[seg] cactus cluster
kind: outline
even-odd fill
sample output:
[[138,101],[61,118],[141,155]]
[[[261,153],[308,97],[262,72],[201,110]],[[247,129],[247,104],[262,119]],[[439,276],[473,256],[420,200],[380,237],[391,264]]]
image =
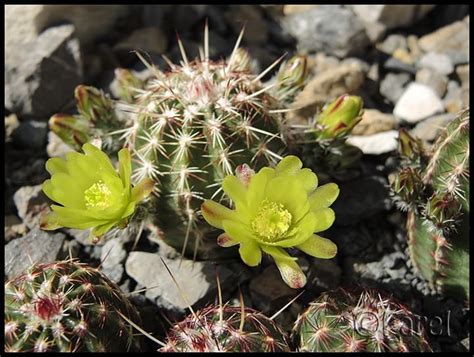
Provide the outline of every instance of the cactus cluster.
[[430,150],[425,149],[420,140],[412,137],[402,129],[399,138],[399,148],[402,168],[392,181],[392,191],[394,199],[400,209],[407,211],[407,224],[409,252],[414,265],[433,287],[452,295],[465,299],[469,297],[469,119],[469,109],[465,109],[452,121],[438,138]]
[[406,307],[392,299],[384,296],[375,290],[351,291],[340,288],[336,290],[324,293],[314,301],[310,305],[298,318],[294,326],[292,336],[299,351],[314,352],[427,352],[431,351],[425,335],[425,331],[420,318],[409,311]]
[[116,284],[112,282],[98,270],[72,260],[43,264],[35,264],[23,274],[5,283],[5,350],[12,352],[105,352],[138,351],[140,347],[140,339],[133,334],[132,326],[121,315],[139,324],[139,314]]
[[264,315],[250,308],[236,307],[226,304],[222,306],[211,305],[196,312],[174,326],[168,334],[166,345],[159,351],[166,352],[289,352],[290,350],[285,333],[280,326]]

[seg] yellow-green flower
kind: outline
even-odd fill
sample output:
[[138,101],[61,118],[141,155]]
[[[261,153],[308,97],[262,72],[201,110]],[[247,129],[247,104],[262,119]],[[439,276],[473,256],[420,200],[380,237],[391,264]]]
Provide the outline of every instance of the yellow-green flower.
[[133,188],[130,181],[131,173],[131,159],[129,150],[125,148],[118,153],[119,161],[119,172],[115,170],[107,155],[92,144],[87,143],[82,146],[83,154],[76,152],[70,152],[66,154],[66,159],[52,158],[47,161],[46,168],[51,175],[51,179],[46,180],[42,187],[45,194],[52,200],[60,204],[51,206],[52,211],[42,219],[41,228],[47,230],[52,230],[62,227],[81,229],[87,229],[92,228],[92,234],[98,239],[115,226],[124,227],[128,224],[128,220],[135,210],[137,203],[149,195],[153,187],[153,182],[146,178]]
[[333,224],[335,217],[334,211],[329,207],[335,200],[340,192],[337,184],[329,183],[317,188],[318,181],[317,176],[308,168],[302,169],[302,162],[296,156],[287,156],[274,168],[264,167],[256,174],[245,165],[237,167],[236,176],[230,174],[223,180],[222,187],[225,192],[235,204],[235,209],[231,210],[212,200],[205,201],[201,207],[203,216],[209,224],[226,232],[218,236],[218,244],[225,247],[240,244],[239,252],[242,259],[248,266],[255,266],[260,263],[263,251],[273,257],[285,282],[292,288],[300,288],[306,284],[306,277],[298,265],[295,258],[289,255],[283,248],[295,247],[312,256],[325,259],[333,258],[337,252],[337,246],[331,241],[316,234],[327,229]]

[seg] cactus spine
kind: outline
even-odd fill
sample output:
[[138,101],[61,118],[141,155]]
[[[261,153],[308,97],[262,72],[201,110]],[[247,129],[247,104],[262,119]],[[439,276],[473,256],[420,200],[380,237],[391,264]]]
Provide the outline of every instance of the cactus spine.
[[392,183],[393,198],[400,208],[408,213],[407,221],[408,241],[410,256],[416,268],[430,283],[432,287],[461,298],[469,298],[469,224],[468,220],[469,210],[469,109],[465,109],[455,120],[450,123],[429,152],[424,149],[420,141],[411,137],[404,130],[400,134],[400,150],[402,161],[402,168]]
[[34,265],[23,274],[5,284],[5,347],[6,351],[55,352],[101,352],[138,351],[140,340],[132,334],[132,327],[119,315],[121,314],[133,321],[139,322],[138,313],[116,285],[96,269],[72,260]]
[[289,352],[290,350],[286,339],[286,335],[282,328],[270,319],[262,314],[249,308],[234,307],[226,305],[221,307],[211,305],[189,316],[184,320],[175,325],[168,334],[166,345],[159,351],[166,352]]
[[409,311],[406,307],[395,301],[382,295],[374,290],[364,290],[360,292],[354,292],[340,288],[334,291],[324,293],[312,303],[298,318],[293,329],[293,338],[300,351],[321,352],[427,352],[431,351],[425,336],[424,328],[420,324],[420,318]]

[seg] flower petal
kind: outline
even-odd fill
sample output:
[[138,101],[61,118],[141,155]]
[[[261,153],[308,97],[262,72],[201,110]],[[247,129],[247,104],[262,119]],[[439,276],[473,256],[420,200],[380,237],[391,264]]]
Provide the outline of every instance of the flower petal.
[[310,204],[311,210],[316,210],[329,207],[336,199],[338,196],[340,191],[338,185],[334,183],[328,183],[317,188],[309,197]]
[[335,215],[334,211],[330,208],[323,208],[312,212],[316,215],[317,222],[313,232],[320,232],[325,230],[329,228],[333,223],[335,219]]
[[123,184],[123,188],[128,189],[130,187],[131,167],[131,160],[130,151],[126,148],[124,148],[119,151],[118,155],[119,161],[119,174]]
[[52,175],[59,172],[68,173],[66,161],[64,159],[58,158],[51,158],[47,160],[46,165],[46,170]]
[[296,175],[296,179],[299,184],[301,184],[306,191],[309,192],[313,191],[317,187],[318,181],[317,175],[310,169],[308,168],[304,168]]
[[235,176],[231,175],[227,175],[224,179],[222,183],[222,187],[224,191],[230,198],[235,203],[236,207],[239,205],[246,206],[245,202],[246,198],[247,189],[243,183]]
[[277,202],[282,204],[292,215],[292,222],[297,222],[309,211],[309,204],[307,200],[307,192],[299,186],[293,177],[284,176],[282,177],[275,177],[268,182],[265,192],[265,198],[272,202]]
[[275,176],[275,170],[271,168],[263,167],[257,174],[251,178],[247,193],[247,202],[249,209],[250,207],[255,214],[259,207],[261,202],[265,196],[265,192],[267,184],[271,178]]
[[61,228],[61,226],[58,221],[58,217],[56,213],[51,211],[51,212],[40,217],[40,228],[44,230],[54,230],[60,228]]
[[239,222],[232,220],[223,220],[222,225],[226,233],[228,233],[232,239],[240,243],[254,240],[253,234],[251,232],[246,226]]
[[217,244],[222,247],[230,247],[238,244],[240,243],[234,240],[226,233],[223,233],[219,235],[217,239]]
[[49,181],[50,183],[46,184],[47,195],[53,200],[65,206],[68,206],[74,208],[84,208],[84,196],[82,187],[78,186],[78,181],[74,178],[69,175],[62,172],[60,172],[53,175]]
[[241,257],[245,264],[249,266],[256,266],[260,264],[262,256],[262,253],[260,248],[258,244],[252,241],[247,241],[249,242],[244,242],[240,244],[239,251],[239,253]]
[[315,232],[315,228],[317,225],[317,220],[316,216],[313,212],[309,212],[299,221],[294,229],[294,234],[290,235],[285,239],[277,242],[274,244],[283,247],[290,247],[295,246],[302,243],[306,240]]
[[311,237],[303,243],[296,246],[296,247],[307,254],[317,258],[326,259],[330,259],[334,257],[337,253],[337,246],[331,240],[327,239],[315,234],[314,233],[312,237]]
[[149,195],[153,190],[155,183],[152,179],[148,178],[144,178],[136,185],[132,188],[131,193],[131,200],[135,202],[139,202],[149,196]]
[[111,222],[103,225],[97,226],[93,228],[91,233],[92,233],[93,236],[100,239],[103,235],[109,231],[112,227],[118,223],[119,222]]
[[223,224],[222,225],[223,220],[233,220],[235,216],[235,211],[231,210],[217,202],[210,200],[206,200],[201,206],[201,212],[205,220],[211,225],[215,227],[220,229],[224,229]]
[[280,174],[293,174],[297,173],[298,170],[302,168],[302,164],[301,160],[297,157],[292,155],[290,155],[285,157],[277,164],[276,171],[277,175]]
[[275,261],[276,264],[285,283],[292,288],[296,289],[304,287],[307,281],[305,275],[297,263],[297,262],[292,259],[287,259],[292,257],[282,249],[273,247],[274,250],[279,250],[278,254],[273,254],[269,253]]
[[107,155],[98,148],[90,143],[87,143],[83,145],[82,149],[87,156],[92,158],[96,160],[103,169],[107,171],[111,174],[117,175],[117,174],[111,162]]

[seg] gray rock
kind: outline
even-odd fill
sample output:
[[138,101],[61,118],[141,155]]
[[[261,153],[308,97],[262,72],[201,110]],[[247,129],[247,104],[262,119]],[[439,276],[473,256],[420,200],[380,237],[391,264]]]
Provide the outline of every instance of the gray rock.
[[26,186],[22,187],[15,192],[13,198],[19,216],[23,221],[24,224],[30,229],[34,229],[35,227],[39,227],[39,222],[41,217],[48,209],[50,202],[42,190],[42,185],[37,185],[35,186]]
[[352,131],[352,135],[371,135],[376,133],[388,131],[394,129],[397,124],[397,120],[393,115],[389,114],[383,113],[375,109],[365,109],[361,121],[354,127]]
[[142,50],[148,52],[153,52],[157,54],[161,54],[164,53],[167,47],[168,41],[164,33],[157,27],[143,27],[145,28],[140,28],[134,31],[127,37],[114,46],[114,50],[118,51],[122,51],[129,52],[135,50]]
[[385,61],[383,66],[387,71],[400,72],[404,72],[412,74],[416,74],[416,69],[413,65],[409,64],[406,63],[396,58],[392,57],[391,57],[386,61]]
[[313,52],[321,51],[341,58],[353,55],[361,54],[369,44],[369,38],[368,38],[363,24],[349,9],[331,5],[321,5],[313,9],[288,16],[282,20],[283,27],[294,37],[298,40],[298,48]]
[[404,27],[413,25],[422,18],[436,6],[434,5],[405,5],[352,5],[353,11],[357,14],[360,19],[370,25],[376,23],[383,24],[388,30],[396,27]]
[[394,252],[383,256],[381,260],[367,263],[355,263],[353,266],[354,271],[359,274],[363,278],[373,280],[382,280],[382,278],[396,279],[401,280],[405,275],[407,271],[407,266],[403,263],[406,259],[406,256],[401,252]]
[[[179,290],[174,283],[158,254],[142,252],[131,252],[128,257],[125,266],[127,274],[139,283],[149,289],[145,292],[145,296],[152,301],[156,301],[157,305],[163,308],[177,312],[183,312],[188,306],[180,294]],[[164,257],[163,259],[186,296],[187,302],[192,306],[199,306],[208,301],[216,295],[216,289],[215,268],[213,263],[207,261],[201,262],[183,259],[180,266],[180,259],[171,260]],[[218,268],[222,290],[235,285],[237,278],[236,274],[228,268],[224,266],[219,266]]]
[[74,151],[74,150],[62,141],[54,132],[50,131],[49,130],[47,138],[48,142],[46,149],[47,152],[49,157],[64,157],[67,152]]
[[409,82],[411,78],[410,74],[406,73],[388,73],[381,82],[379,92],[386,98],[391,102],[394,103],[400,98],[403,92],[405,85]]
[[16,144],[22,148],[41,151],[45,149],[48,130],[48,126],[46,122],[42,122],[34,120],[29,120],[25,121],[22,121],[17,129],[14,133],[13,138]]
[[351,145],[355,146],[362,150],[363,154],[378,155],[390,152],[396,149],[397,145],[398,131],[396,130],[391,130],[377,133],[370,135],[352,135],[348,138],[346,142]]
[[27,231],[26,225],[15,215],[10,214],[5,216],[4,227],[4,236],[5,242],[7,242],[15,238],[25,235]]
[[468,64],[466,65],[460,65],[456,67],[456,73],[461,82],[462,87],[469,88],[469,66]]
[[452,80],[448,82],[447,92],[443,100],[443,102],[447,112],[452,113],[456,113],[460,111],[463,107],[469,105],[469,88],[461,88],[458,82]]
[[123,242],[119,239],[111,239],[106,241],[102,247],[101,254],[101,265],[103,273],[109,277],[112,280],[119,283],[121,279],[124,272],[124,268],[122,263],[124,262],[127,254],[126,250],[124,249]]
[[243,40],[244,43],[253,44],[264,44],[267,40],[269,32],[267,22],[263,16],[261,8],[255,5],[231,5],[228,11],[225,12],[225,17],[235,33],[239,33],[245,23],[245,34]]
[[73,37],[74,29],[73,25],[63,25],[48,29],[42,33],[35,39],[15,48],[10,55],[11,60],[5,62],[5,107],[20,116],[27,117],[34,117],[39,119],[46,120],[53,114],[61,110],[73,100],[74,88],[82,81],[82,72],[79,48],[79,42]]
[[[92,246],[96,245],[96,244],[93,244],[91,239],[90,238],[90,230],[85,230],[69,228],[64,231],[70,236],[76,240],[81,244],[85,246]],[[103,245],[104,244],[104,240],[100,240],[97,245]]]
[[387,181],[384,177],[376,176],[370,176],[358,180],[345,183],[340,186],[340,193],[338,198],[332,206],[335,212],[336,219],[335,224],[344,226],[356,224],[362,220],[372,216],[377,213],[384,211],[389,210],[392,205],[388,194],[388,185]]
[[424,84],[433,89],[436,94],[441,98],[443,97],[446,92],[449,79],[448,77],[433,70],[428,68],[421,68],[417,73],[415,78],[418,83]]
[[320,292],[331,290],[336,288],[340,285],[341,279],[342,270],[337,263],[336,259],[324,259],[312,258],[310,264],[310,273],[308,277],[309,284],[307,285],[313,289]]
[[37,262],[44,263],[53,262],[57,260],[65,238],[64,234],[60,233],[53,234],[43,231],[38,228],[31,230],[25,237],[14,239],[5,246],[5,275],[10,279],[20,274],[32,264]]
[[449,56],[453,64],[456,65],[470,62],[469,61],[469,25],[463,21],[458,21],[447,26],[441,28],[430,34],[424,36],[419,39],[419,45],[424,52],[436,52],[445,54]]
[[429,52],[422,57],[418,62],[418,66],[422,68],[427,68],[432,69],[439,73],[443,75],[450,75],[454,71],[454,67],[452,62],[449,56],[445,54],[433,52]]
[[431,88],[423,84],[412,82],[407,88],[397,102],[394,109],[394,115],[411,123],[419,121],[433,115],[444,111],[443,102]]
[[378,49],[383,52],[387,54],[392,55],[395,51],[396,50],[400,48],[406,50],[408,47],[407,40],[405,36],[398,34],[391,34],[381,43],[377,46]]
[[10,114],[9,116],[5,116],[4,122],[5,130],[5,143],[7,143],[12,142],[15,134],[15,131],[19,128],[20,124],[19,120],[15,114]]
[[410,134],[428,142],[433,141],[437,138],[440,133],[446,126],[449,122],[455,119],[456,115],[452,113],[448,113],[446,114],[438,115],[427,119],[420,122],[410,131]]

